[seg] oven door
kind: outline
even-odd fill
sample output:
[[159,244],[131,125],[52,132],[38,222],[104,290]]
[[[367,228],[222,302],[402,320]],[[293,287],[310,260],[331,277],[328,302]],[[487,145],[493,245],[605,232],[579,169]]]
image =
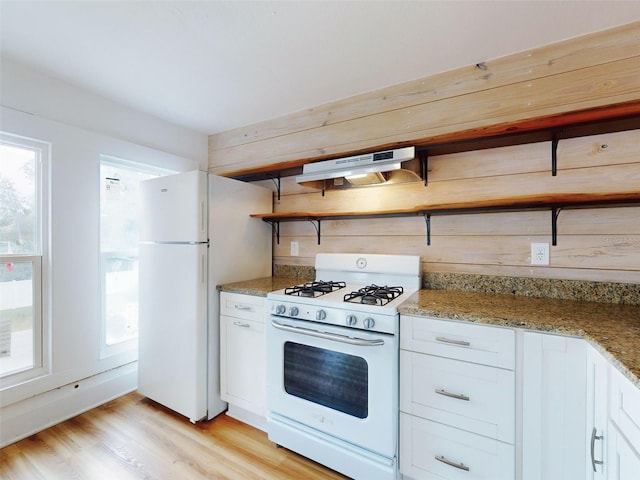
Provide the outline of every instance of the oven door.
[[269,316],[267,328],[267,382],[267,407],[270,414],[274,413],[342,440],[388,457],[396,455],[398,411],[398,341],[397,336],[273,316]]

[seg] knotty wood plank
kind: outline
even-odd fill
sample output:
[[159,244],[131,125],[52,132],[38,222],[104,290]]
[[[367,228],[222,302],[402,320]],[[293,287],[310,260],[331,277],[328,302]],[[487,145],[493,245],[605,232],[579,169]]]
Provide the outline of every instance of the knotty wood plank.
[[[428,177],[430,181],[451,180],[466,178],[475,178],[537,172],[550,172],[552,145],[547,141],[535,143],[462,152],[429,157]],[[557,147],[558,171],[590,167],[640,162],[640,130],[635,130],[593,135],[560,140]]]
[[[498,124],[511,124],[536,118],[561,115],[570,112],[638,101],[640,97],[640,57],[590,67],[530,81],[519,82],[496,89],[484,90],[413,106],[406,109],[388,111],[339,123],[215,151],[208,167],[212,173],[229,175],[237,173],[289,167],[317,159],[392,145],[428,145],[436,138],[462,131],[478,131],[478,138],[483,136],[481,129]],[[640,105],[636,105],[636,113],[640,111]]]
[[608,30],[594,33],[495,59],[484,59],[484,62],[408,82],[307,109],[283,117],[209,136],[209,148],[211,152],[235,146],[290,134],[392,110],[397,110],[440,99],[511,84],[515,82],[526,81],[576,70],[586,67],[619,60],[635,56],[640,48],[640,21]]
[[[530,265],[530,243],[550,243],[550,237],[543,235],[519,236],[448,236],[440,235],[431,237],[431,245],[427,245],[426,236],[385,236],[383,241],[373,241],[373,237],[343,236],[339,237],[323,236],[319,247],[313,237],[298,237],[300,256],[312,258],[318,252],[331,253],[414,254],[431,263],[455,263],[473,265],[499,265],[526,266]],[[640,250],[640,235],[603,235],[581,236],[563,235],[558,237],[558,245],[551,247],[551,267],[603,270],[634,271],[639,282],[640,274],[636,265],[629,262],[629,258],[637,257]],[[280,244],[274,244],[274,257],[282,257],[288,255],[290,243],[282,238]]]
[[567,139],[559,141],[557,153],[559,170],[640,162],[640,129]]

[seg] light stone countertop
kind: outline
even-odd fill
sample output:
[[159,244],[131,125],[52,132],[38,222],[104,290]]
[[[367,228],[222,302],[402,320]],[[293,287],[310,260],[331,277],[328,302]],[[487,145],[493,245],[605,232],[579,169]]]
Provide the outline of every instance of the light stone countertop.
[[467,292],[452,290],[420,290],[403,302],[399,309],[401,314],[423,316],[518,328],[534,331],[570,335],[584,338],[592,345],[633,383],[640,388],[640,306],[528,297],[498,294]]
[[286,288],[302,283],[307,280],[293,277],[285,277],[273,276],[220,285],[216,288],[220,291],[225,292],[243,294],[266,297],[266,295],[270,292]]
[[[584,338],[592,345],[634,384],[640,388],[640,306],[528,297],[513,295],[468,292],[456,290],[423,290],[407,298],[399,308],[400,314],[405,314],[455,320],[524,329],[534,331],[570,335]],[[283,277],[275,276],[217,286],[218,290],[227,292],[263,296],[272,291],[278,290],[301,283],[306,280],[295,277]]]

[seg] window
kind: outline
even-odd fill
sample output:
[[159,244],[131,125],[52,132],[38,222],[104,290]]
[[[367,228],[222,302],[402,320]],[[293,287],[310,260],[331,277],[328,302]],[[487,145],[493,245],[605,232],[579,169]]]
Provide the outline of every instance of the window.
[[3,387],[15,384],[43,373],[45,369],[45,345],[43,316],[42,275],[45,246],[43,242],[47,219],[43,201],[46,197],[44,177],[43,173],[48,162],[48,144],[0,132],[0,377]]
[[103,330],[103,354],[116,353],[129,342],[137,340],[138,332],[138,263],[139,181],[159,176],[169,172],[143,165],[104,156],[101,158],[100,179],[100,244]]

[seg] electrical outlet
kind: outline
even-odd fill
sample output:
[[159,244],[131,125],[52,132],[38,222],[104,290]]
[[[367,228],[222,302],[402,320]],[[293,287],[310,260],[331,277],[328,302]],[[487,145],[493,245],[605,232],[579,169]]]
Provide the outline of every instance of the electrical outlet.
[[290,255],[293,256],[298,256],[299,254],[299,245],[298,241],[291,241],[290,244]]
[[549,243],[531,243],[531,265],[549,265]]

